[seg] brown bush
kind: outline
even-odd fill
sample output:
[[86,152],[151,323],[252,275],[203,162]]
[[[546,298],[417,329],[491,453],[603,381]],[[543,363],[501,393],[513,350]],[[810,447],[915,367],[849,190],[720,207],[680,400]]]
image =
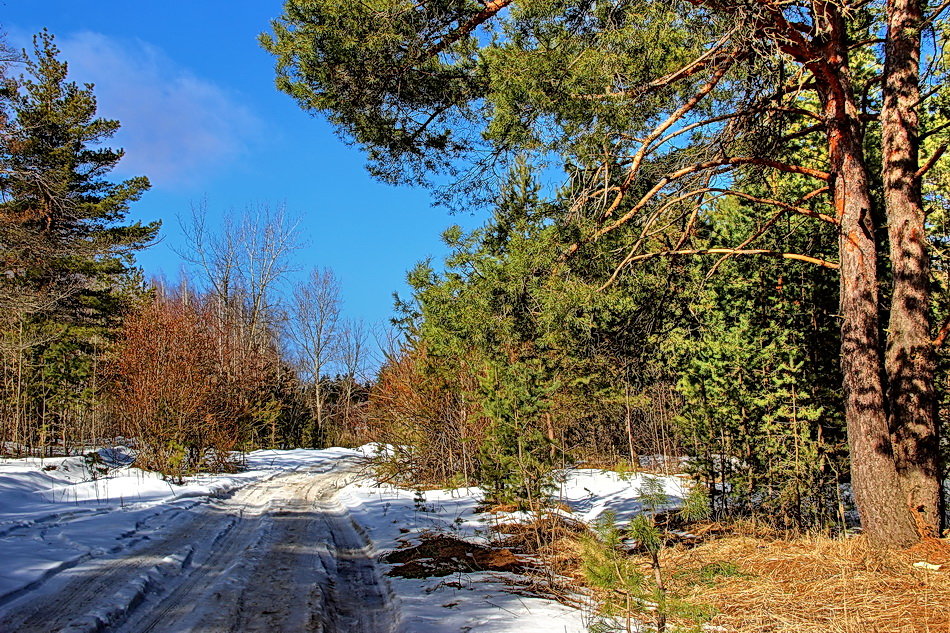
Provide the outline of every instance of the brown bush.
[[366,406],[366,420],[368,435],[372,441],[394,446],[394,453],[386,466],[395,474],[417,483],[459,483],[476,481],[478,465],[478,448],[484,436],[486,421],[472,394],[475,389],[475,378],[461,361],[448,366],[433,359],[422,346],[404,349],[393,355],[381,369]]
[[301,429],[287,427],[298,390],[292,373],[283,368],[276,346],[270,339],[246,325],[239,310],[225,310],[219,302],[184,292],[161,292],[126,319],[120,339],[109,364],[111,383],[109,391],[111,408],[121,434],[133,439],[138,449],[140,465],[179,478],[185,473],[208,468],[218,470],[231,468],[231,452],[238,448],[295,443],[290,435],[299,434]]

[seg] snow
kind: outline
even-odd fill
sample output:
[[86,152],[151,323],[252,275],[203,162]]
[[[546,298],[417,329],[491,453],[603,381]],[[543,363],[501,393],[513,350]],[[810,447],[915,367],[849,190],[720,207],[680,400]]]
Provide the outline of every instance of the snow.
[[302,470],[329,469],[340,456],[353,453],[344,449],[321,451],[256,451],[247,457],[247,470],[234,474],[191,477],[180,487],[164,480],[157,474],[132,467],[123,448],[99,450],[102,462],[94,463],[84,457],[7,459],[0,460],[0,556],[5,561],[0,570],[0,605],[48,576],[70,568],[90,557],[119,552],[148,538],[151,533],[181,524],[210,499],[223,496],[240,487],[285,473]]
[[[505,581],[511,579],[509,574],[483,572],[460,574],[447,577],[422,579],[390,578],[390,583],[400,599],[405,630],[417,633],[440,633],[450,631],[467,631],[473,633],[507,632],[530,633],[580,633],[588,630],[585,613],[554,601],[515,593]],[[339,498],[381,552],[418,542],[420,535],[432,532],[447,532],[469,540],[485,542],[490,538],[490,525],[499,519],[492,514],[476,512],[484,496],[479,488],[468,488],[417,492],[364,479],[350,484],[341,490]]]
[[[479,573],[419,580],[396,578],[390,580],[402,600],[402,611],[409,630],[422,633],[448,631],[587,632],[591,613],[548,600],[513,594],[504,581],[505,574]],[[380,550],[387,551],[417,543],[422,535],[433,532],[447,532],[470,541],[485,542],[490,540],[493,524],[529,519],[524,513],[478,513],[478,508],[485,496],[480,488],[414,491],[362,478],[342,489],[338,497]],[[686,481],[678,477],[641,474],[622,474],[602,469],[572,469],[560,474],[556,498],[577,519],[592,523],[608,511],[614,513],[618,522],[626,522],[645,510],[638,497],[647,477],[653,477],[660,483],[667,498],[666,508],[678,507],[687,493]]]
[[679,507],[688,492],[686,481],[680,477],[655,475],[640,473],[621,474],[613,471],[597,469],[572,469],[563,474],[559,488],[559,499],[571,509],[574,518],[592,523],[609,511],[615,515],[617,522],[624,523],[645,511],[638,492],[646,484],[647,478],[653,479],[660,483],[667,500],[660,509],[669,509]]
[[[485,494],[478,488],[417,492],[374,481],[367,469],[353,470],[351,464],[386,448],[366,446],[356,450],[336,448],[321,450],[257,451],[246,456],[246,469],[236,474],[204,475],[187,479],[183,485],[173,485],[157,475],[135,468],[127,451],[120,447],[98,451],[98,459],[70,458],[0,460],[0,558],[0,616],[5,605],[29,593],[49,579],[97,557],[114,556],[185,525],[217,499],[226,498],[242,488],[293,473],[325,473],[345,462],[353,473],[336,497],[363,535],[369,539],[374,557],[418,541],[427,532],[446,532],[481,543],[492,539],[491,525],[523,518],[519,513],[495,514],[478,511]],[[403,630],[418,633],[453,631],[483,632],[586,632],[591,613],[542,598],[518,593],[510,573],[460,573],[450,577],[421,579],[388,578],[401,609]],[[624,522],[643,510],[638,497],[645,475],[624,475],[604,470],[582,469],[565,471],[559,478],[557,495],[565,512],[590,523],[609,510]],[[180,568],[192,554],[184,549],[142,577],[149,583],[161,583],[167,566]],[[671,508],[685,496],[684,483],[676,477],[659,477]],[[144,592],[144,585],[122,590]]]

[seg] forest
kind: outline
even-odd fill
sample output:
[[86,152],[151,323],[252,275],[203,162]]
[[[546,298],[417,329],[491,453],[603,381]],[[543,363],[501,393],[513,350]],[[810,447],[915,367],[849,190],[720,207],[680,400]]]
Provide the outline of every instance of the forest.
[[[285,285],[293,254],[304,246],[293,217],[281,205],[250,205],[216,229],[198,202],[182,222],[189,243],[180,255],[193,272],[174,281],[147,277],[134,256],[158,240],[162,221],[130,222],[129,211],[150,186],[146,176],[117,181],[111,174],[124,152],[107,147],[121,122],[99,117],[94,86],[74,83],[53,35],[42,31],[29,51],[0,50],[0,451],[7,457],[66,455],[121,438],[136,452],[136,463],[180,483],[194,473],[238,470],[250,450],[384,445],[377,476],[412,487],[482,487],[493,504],[539,513],[550,506],[558,472],[571,467],[683,469],[695,486],[688,512],[724,526],[750,520],[784,534],[863,535],[874,549],[905,548],[944,536],[948,518],[950,291],[950,176],[944,156],[950,142],[946,2],[843,0],[425,0],[290,0],[258,41],[274,60],[276,87],[364,153],[370,175],[384,183],[423,188],[451,212],[481,214],[481,228],[450,226],[441,233],[449,256],[424,259],[406,273],[410,291],[395,296],[391,328],[379,329],[343,316],[341,283],[328,267]],[[656,520],[632,527],[659,570]]]
[[[67,80],[67,61],[61,60],[52,35],[44,32],[35,38],[35,51],[21,61],[8,46],[3,95],[2,239],[5,276],[2,283],[2,444],[6,453],[67,454],[107,438],[123,437],[135,442],[141,464],[175,478],[204,469],[234,468],[232,453],[262,447],[323,446],[354,441],[357,411],[367,392],[368,333],[364,325],[340,317],[340,286],[330,269],[315,269],[284,296],[276,297],[275,286],[287,272],[289,256],[302,245],[291,218],[283,207],[255,206],[229,215],[227,225],[214,232],[208,227],[206,204],[196,203],[184,224],[190,243],[181,256],[195,264],[198,279],[146,280],[133,255],[156,240],[161,221],[148,224],[126,222],[130,206],[150,187],[147,177],[112,183],[107,177],[123,153],[99,146],[119,129],[119,121],[97,118],[94,90]],[[8,74],[14,61],[25,65],[23,75]]]
[[[942,509],[939,423],[942,298],[946,287],[941,238],[944,71],[942,7],[920,2],[643,2],[436,2],[343,6],[333,1],[291,0],[262,43],[277,58],[277,85],[304,108],[323,114],[368,155],[370,172],[384,180],[438,186],[447,205],[489,204],[493,219],[473,235],[445,232],[454,252],[442,271],[426,263],[409,273],[415,294],[398,305],[410,335],[403,355],[382,367],[376,389],[400,406],[381,413],[393,443],[411,447],[405,467],[437,472],[447,452],[456,460],[448,469],[484,478],[496,491],[530,499],[539,494],[544,472],[563,455],[635,456],[668,450],[655,440],[672,438],[710,492],[711,509],[723,514],[762,511],[779,521],[806,526],[834,521],[838,483],[849,481],[865,535],[880,545],[908,545],[941,532]],[[404,377],[432,386],[448,410],[419,422]],[[534,182],[556,171],[563,177],[556,187],[542,188]]]

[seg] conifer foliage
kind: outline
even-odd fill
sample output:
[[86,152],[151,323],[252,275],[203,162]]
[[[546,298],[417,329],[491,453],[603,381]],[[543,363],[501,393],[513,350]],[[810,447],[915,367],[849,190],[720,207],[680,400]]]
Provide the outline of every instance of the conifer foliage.
[[[3,73],[0,145],[0,364],[0,447],[6,453],[72,454],[120,437],[134,449],[139,463],[177,480],[198,470],[234,467],[234,452],[257,447],[322,446],[358,426],[357,411],[365,393],[365,333],[358,324],[343,323],[317,342],[302,333],[306,299],[291,311],[274,287],[284,280],[298,236],[283,209],[260,207],[232,220],[220,236],[210,234],[203,208],[197,207],[193,224],[184,230],[193,243],[186,257],[196,270],[197,283],[187,277],[177,286],[159,282],[146,283],[134,265],[134,254],[155,240],[160,224],[128,222],[129,209],[150,187],[145,176],[117,182],[109,178],[124,152],[107,146],[120,122],[99,117],[93,86],[73,83],[51,35],[44,31],[34,38],[34,50],[20,60],[24,73],[12,77],[17,59],[0,50]],[[320,366],[299,366],[294,359],[314,345],[326,346]],[[334,293],[326,309],[339,310],[339,298]],[[326,374],[339,369],[335,380]]]
[[92,85],[80,86],[68,80],[68,69],[48,32],[34,37],[34,51],[25,58],[25,72],[17,77],[4,77],[1,96],[4,123],[0,139],[0,243],[2,247],[0,298],[3,373],[3,439],[15,447],[39,444],[54,436],[63,444],[79,441],[79,434],[90,440],[102,426],[95,405],[100,393],[99,354],[107,347],[115,327],[139,285],[132,264],[132,253],[153,241],[160,225],[127,222],[129,207],[150,187],[143,176],[116,183],[107,178],[124,154],[103,145],[119,129],[119,122],[98,117]]
[[[468,166],[491,189],[507,161],[525,151],[565,169],[566,183],[558,209],[571,238],[561,250],[562,259],[613,265],[598,287],[624,282],[650,261],[700,256],[721,260],[752,257],[807,263],[835,276],[840,405],[847,430],[851,482],[865,532],[877,545],[909,545],[941,530],[941,481],[930,288],[931,240],[922,185],[946,148],[946,127],[934,116],[946,84],[942,58],[947,4],[922,0],[810,2],[704,0],[672,1],[425,0],[382,0],[371,7],[328,0],[287,0],[284,13],[261,42],[276,58],[277,85],[306,109],[325,113],[342,132],[366,149],[372,173],[389,180],[418,182],[426,174]],[[707,229],[736,215],[721,212],[737,202],[754,212],[739,235]],[[934,64],[922,64],[924,34],[933,35]],[[471,200],[458,185],[444,193],[461,207]],[[808,356],[798,356],[785,365],[794,368]],[[724,265],[709,260],[709,275]],[[817,423],[817,407],[803,418]],[[787,417],[781,406],[766,415]],[[783,231],[803,239],[779,240]],[[807,236],[830,237],[830,246]]]

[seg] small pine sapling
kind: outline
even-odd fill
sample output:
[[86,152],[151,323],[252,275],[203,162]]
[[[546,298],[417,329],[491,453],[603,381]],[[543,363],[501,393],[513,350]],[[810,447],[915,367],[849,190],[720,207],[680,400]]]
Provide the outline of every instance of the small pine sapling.
[[[666,529],[661,530],[657,520],[657,512],[667,500],[661,481],[654,477],[646,477],[639,490],[641,502],[649,513],[639,515],[630,525],[630,535],[637,540],[650,556],[656,590],[656,626],[659,633],[664,632],[669,611],[667,603],[667,590],[661,563],[661,556],[666,544]],[[708,516],[709,508],[709,498],[705,488],[699,484],[695,484],[683,500],[683,504],[678,514],[684,521],[696,521]]]
[[[631,614],[635,611],[654,611],[656,632],[664,633],[670,613],[683,611],[680,604],[669,599],[661,561],[667,542],[667,523],[660,521],[660,513],[669,502],[660,478],[645,476],[638,490],[639,499],[643,512],[634,519],[624,532],[619,528],[612,513],[604,513],[595,526],[595,532],[582,542],[582,569],[589,584],[605,594],[604,610],[606,615],[614,616],[621,610],[625,615],[625,631],[631,631]],[[686,521],[700,520],[709,516],[709,496],[703,485],[695,484],[682,501],[678,516]],[[632,540],[650,556],[652,578],[645,575],[633,559],[627,556],[624,540]]]
[[617,525],[615,515],[611,512],[607,512],[598,519],[594,526],[594,531],[583,538],[581,544],[582,571],[588,585],[601,592],[605,597],[602,607],[606,615],[612,616],[622,613],[626,616],[626,631],[630,631],[630,617],[634,604],[639,602],[646,579],[634,560],[627,556],[623,546],[623,535]]
[[657,524],[657,513],[668,500],[661,481],[657,477],[645,476],[638,490],[638,494],[642,507],[647,511],[637,516],[630,524],[629,533],[650,556],[655,588],[653,597],[656,605],[656,626],[658,633],[665,631],[667,615],[666,587],[660,561],[660,554],[665,544],[665,536]]

